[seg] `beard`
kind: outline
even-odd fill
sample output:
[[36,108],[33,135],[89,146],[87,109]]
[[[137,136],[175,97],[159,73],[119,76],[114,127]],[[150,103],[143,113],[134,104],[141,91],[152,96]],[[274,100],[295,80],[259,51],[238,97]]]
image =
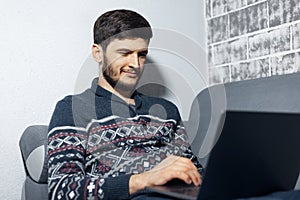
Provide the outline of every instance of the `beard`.
[[[117,90],[126,92],[130,92],[134,90],[138,82],[137,80],[136,83],[132,84],[133,83],[128,83],[119,79],[120,78],[115,78],[118,73],[119,72],[115,72],[113,68],[110,64],[108,64],[106,56],[104,54],[103,68],[102,73],[103,77],[111,86],[112,87]],[[137,74],[140,74],[140,72],[138,69]],[[133,70],[135,69],[131,69],[129,70]]]

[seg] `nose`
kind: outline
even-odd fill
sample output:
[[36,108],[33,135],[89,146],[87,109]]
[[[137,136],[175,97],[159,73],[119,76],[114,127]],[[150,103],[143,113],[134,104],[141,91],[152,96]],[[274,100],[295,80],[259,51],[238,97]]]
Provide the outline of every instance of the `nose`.
[[130,67],[135,68],[139,68],[140,66],[140,62],[139,58],[138,53],[133,53],[129,56],[128,60],[129,59],[128,63]]

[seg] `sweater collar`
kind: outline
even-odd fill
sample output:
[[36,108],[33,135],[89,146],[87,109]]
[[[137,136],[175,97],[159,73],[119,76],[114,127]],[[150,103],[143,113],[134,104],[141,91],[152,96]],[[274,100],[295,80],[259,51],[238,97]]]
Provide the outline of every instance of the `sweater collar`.
[[[125,101],[116,95],[105,89],[99,85],[98,84],[99,78],[94,78],[94,81],[93,79],[91,89],[96,96],[104,97],[109,99],[113,101],[116,101],[127,104]],[[135,101],[135,106],[136,108],[140,106],[142,104],[141,95],[141,94],[136,91],[134,91],[132,95]]]

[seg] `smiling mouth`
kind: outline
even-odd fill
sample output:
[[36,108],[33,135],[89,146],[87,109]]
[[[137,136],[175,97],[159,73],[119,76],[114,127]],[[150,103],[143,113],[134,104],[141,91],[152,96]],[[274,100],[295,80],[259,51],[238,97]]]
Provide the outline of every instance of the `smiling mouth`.
[[139,70],[131,69],[125,69],[121,70],[121,73],[125,73],[127,76],[132,77],[137,77],[139,73]]

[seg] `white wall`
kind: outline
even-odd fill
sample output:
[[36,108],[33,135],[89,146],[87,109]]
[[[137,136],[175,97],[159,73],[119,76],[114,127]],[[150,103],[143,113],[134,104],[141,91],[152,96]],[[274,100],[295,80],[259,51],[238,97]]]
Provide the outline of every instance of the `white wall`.
[[203,49],[206,37],[204,24],[204,2],[197,0],[184,1],[180,0],[165,0],[157,2],[152,0],[113,0],[107,1],[91,0],[87,3],[83,1],[66,0],[62,1],[30,0],[21,1],[13,0],[8,1],[0,0],[0,65],[1,69],[0,78],[0,90],[2,94],[0,99],[1,123],[0,132],[1,136],[0,151],[0,199],[7,200],[20,199],[22,185],[24,178],[24,172],[18,145],[19,139],[23,130],[30,124],[48,124],[56,102],[67,94],[71,94],[89,86],[91,78],[97,75],[97,65],[90,59],[90,52],[92,41],[92,26],[95,19],[104,11],[114,8],[130,8],[142,13],[151,23],[155,29],[156,37],[151,43],[150,59],[156,63],[153,69],[157,69],[161,73],[161,78],[173,94],[176,94],[173,101],[178,104],[184,119],[188,117],[188,108],[192,98],[186,95],[195,94],[205,86],[206,74],[205,53]]

